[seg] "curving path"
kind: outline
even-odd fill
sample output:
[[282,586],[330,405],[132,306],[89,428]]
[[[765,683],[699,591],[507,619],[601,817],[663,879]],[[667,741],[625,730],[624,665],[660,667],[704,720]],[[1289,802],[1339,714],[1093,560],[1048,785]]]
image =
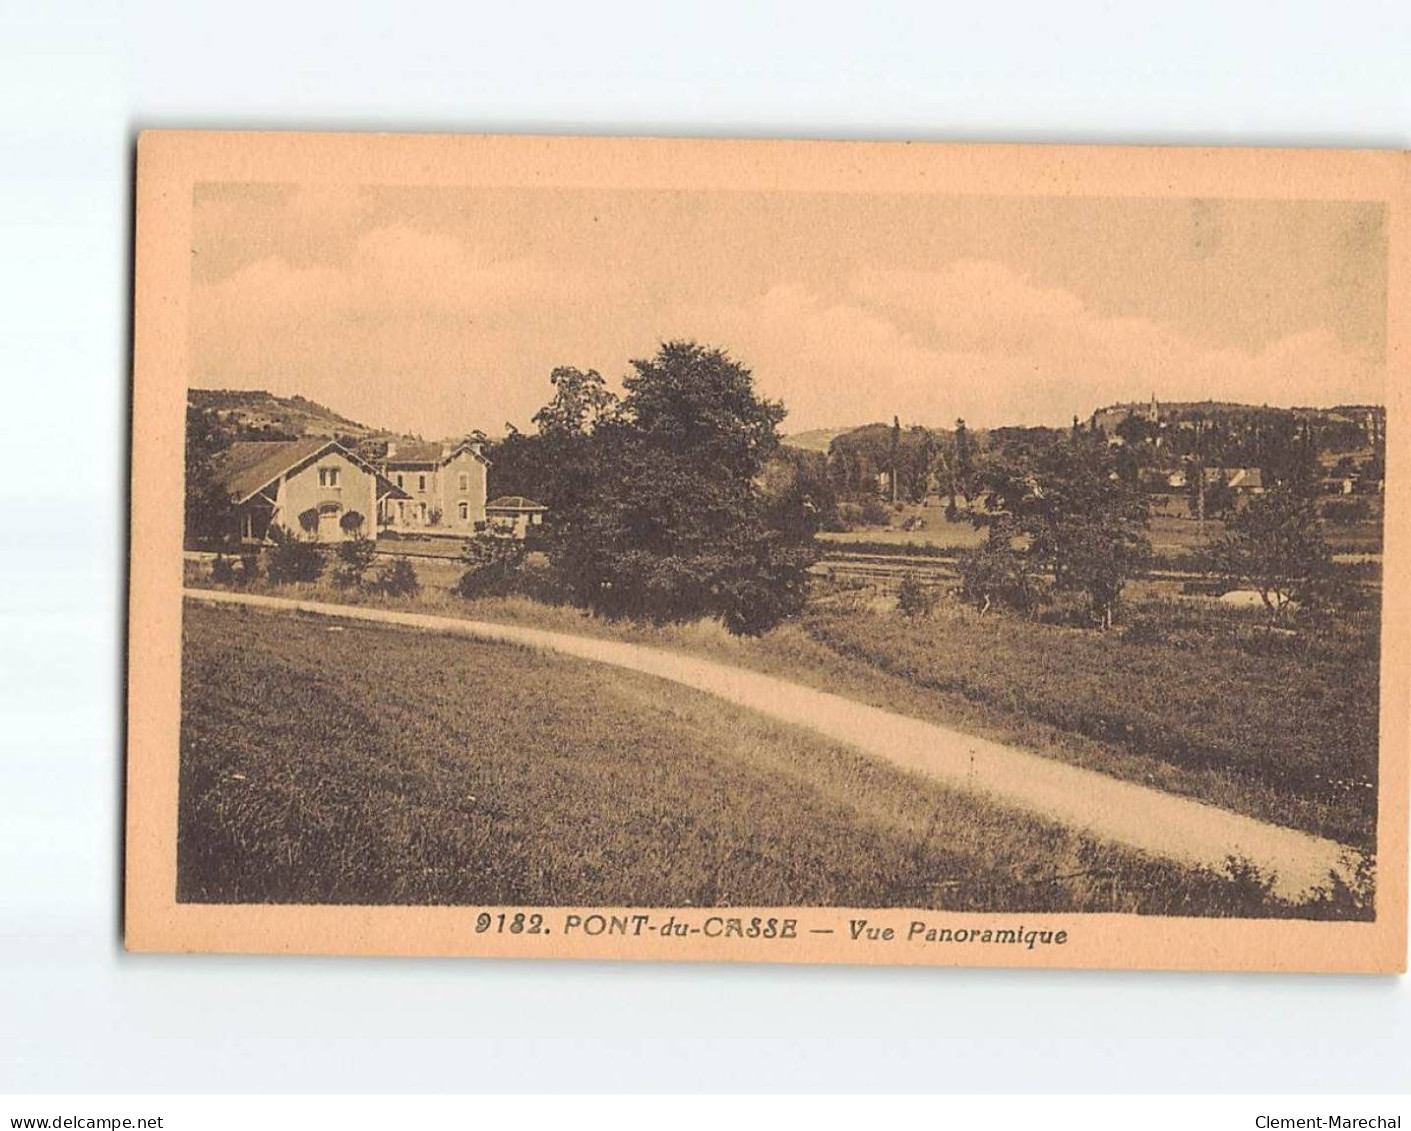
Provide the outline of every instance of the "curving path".
[[239,605],[403,626],[550,651],[639,672],[688,686],[785,723],[800,726],[953,787],[981,793],[1101,838],[1184,863],[1221,869],[1230,855],[1248,859],[1276,877],[1275,892],[1292,900],[1325,883],[1331,870],[1345,875],[1356,852],[1338,843],[1078,767],[932,723],[897,714],[757,672],[652,647],[496,623],[214,590],[184,589],[185,598],[213,604]]

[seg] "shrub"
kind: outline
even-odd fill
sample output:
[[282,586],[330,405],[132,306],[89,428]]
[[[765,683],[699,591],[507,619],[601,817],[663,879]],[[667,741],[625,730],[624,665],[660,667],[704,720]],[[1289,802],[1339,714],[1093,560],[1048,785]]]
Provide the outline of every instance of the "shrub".
[[413,566],[407,559],[397,558],[380,567],[372,584],[372,588],[379,593],[390,596],[412,596],[420,592],[420,584]]
[[323,553],[316,545],[290,537],[284,537],[279,539],[269,553],[267,565],[267,573],[270,581],[279,584],[316,581],[322,574],[325,564]]
[[359,587],[364,583],[366,572],[373,564],[377,546],[373,539],[358,537],[343,542],[337,547],[337,564],[333,576],[334,583],[343,588],[352,588]]
[[930,615],[934,609],[939,597],[934,587],[926,585],[914,574],[907,574],[899,586],[897,597],[897,610],[900,614],[909,618],[919,619]]
[[363,516],[359,511],[349,510],[342,515],[339,521],[340,529],[347,535],[357,535],[362,529],[365,521]]
[[841,532],[845,532],[853,527],[862,523],[863,508],[858,503],[847,501],[840,501],[837,505],[836,510],[837,522],[841,528]]
[[721,586],[722,621],[732,634],[759,636],[783,620],[801,612],[806,603],[809,577],[807,570],[815,558],[811,548],[769,544],[776,539],[765,537],[756,562],[728,576]]
[[526,561],[525,546],[517,539],[494,536],[467,540],[460,561],[466,567],[456,586],[459,595],[469,599],[491,596],[505,596],[520,590]]
[[260,560],[257,552],[246,552],[241,554],[239,561],[240,565],[234,579],[237,584],[247,586],[258,580],[260,573]]
[[235,569],[233,561],[222,554],[217,554],[211,569],[211,580],[219,584],[233,584],[235,580]]
[[859,512],[858,521],[865,525],[876,525],[887,526],[890,521],[890,513],[884,503],[876,497],[868,497],[862,504]]
[[301,529],[308,534],[313,534],[317,532],[319,525],[319,513],[316,507],[310,507],[299,514],[298,521]]

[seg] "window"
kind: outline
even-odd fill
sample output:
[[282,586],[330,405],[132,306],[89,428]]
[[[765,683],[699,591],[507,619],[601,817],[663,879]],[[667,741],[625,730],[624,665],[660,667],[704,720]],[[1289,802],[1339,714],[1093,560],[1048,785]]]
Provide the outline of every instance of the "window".
[[397,473],[395,479],[397,487],[400,489],[404,488],[404,475],[401,473]]
[[421,523],[426,524],[428,512],[427,504],[423,502],[418,505],[418,518]]
[[322,467],[318,469],[320,487],[333,488],[339,488],[340,469],[333,467]]
[[426,475],[421,473],[418,477],[418,490],[424,492],[426,489]]
[[458,478],[458,487],[460,492],[465,493],[469,491],[470,487],[470,477],[468,472],[460,472]]
[[461,501],[458,506],[459,518],[463,522],[469,520],[469,505],[467,502]]

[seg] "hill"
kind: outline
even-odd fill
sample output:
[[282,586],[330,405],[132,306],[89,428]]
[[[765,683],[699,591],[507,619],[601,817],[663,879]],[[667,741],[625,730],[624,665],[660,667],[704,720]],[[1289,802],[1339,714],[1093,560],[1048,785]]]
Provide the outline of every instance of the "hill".
[[831,443],[836,436],[852,430],[849,428],[820,428],[781,437],[783,445],[807,451],[827,452]]
[[377,430],[347,418],[324,406],[300,396],[281,397],[262,390],[216,390],[193,388],[188,390],[188,405],[214,414],[221,424],[242,437],[276,439],[309,436],[348,437],[360,441],[375,434]]

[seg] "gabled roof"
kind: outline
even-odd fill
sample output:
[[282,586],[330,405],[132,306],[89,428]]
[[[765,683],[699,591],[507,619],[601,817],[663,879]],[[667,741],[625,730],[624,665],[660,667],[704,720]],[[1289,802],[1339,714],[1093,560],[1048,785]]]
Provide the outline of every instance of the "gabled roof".
[[384,498],[403,499],[412,499],[411,494],[398,486],[379,472],[373,472],[376,483],[376,497],[380,500]]
[[497,510],[527,512],[540,511],[547,511],[547,507],[523,496],[501,496],[486,504],[486,510]]
[[[225,488],[235,503],[242,503],[289,472],[332,450],[368,473],[376,476],[376,470],[364,460],[335,441],[324,437],[307,437],[290,441],[236,441],[213,460],[213,472],[216,482]],[[393,492],[397,489],[390,484],[386,484]]]

